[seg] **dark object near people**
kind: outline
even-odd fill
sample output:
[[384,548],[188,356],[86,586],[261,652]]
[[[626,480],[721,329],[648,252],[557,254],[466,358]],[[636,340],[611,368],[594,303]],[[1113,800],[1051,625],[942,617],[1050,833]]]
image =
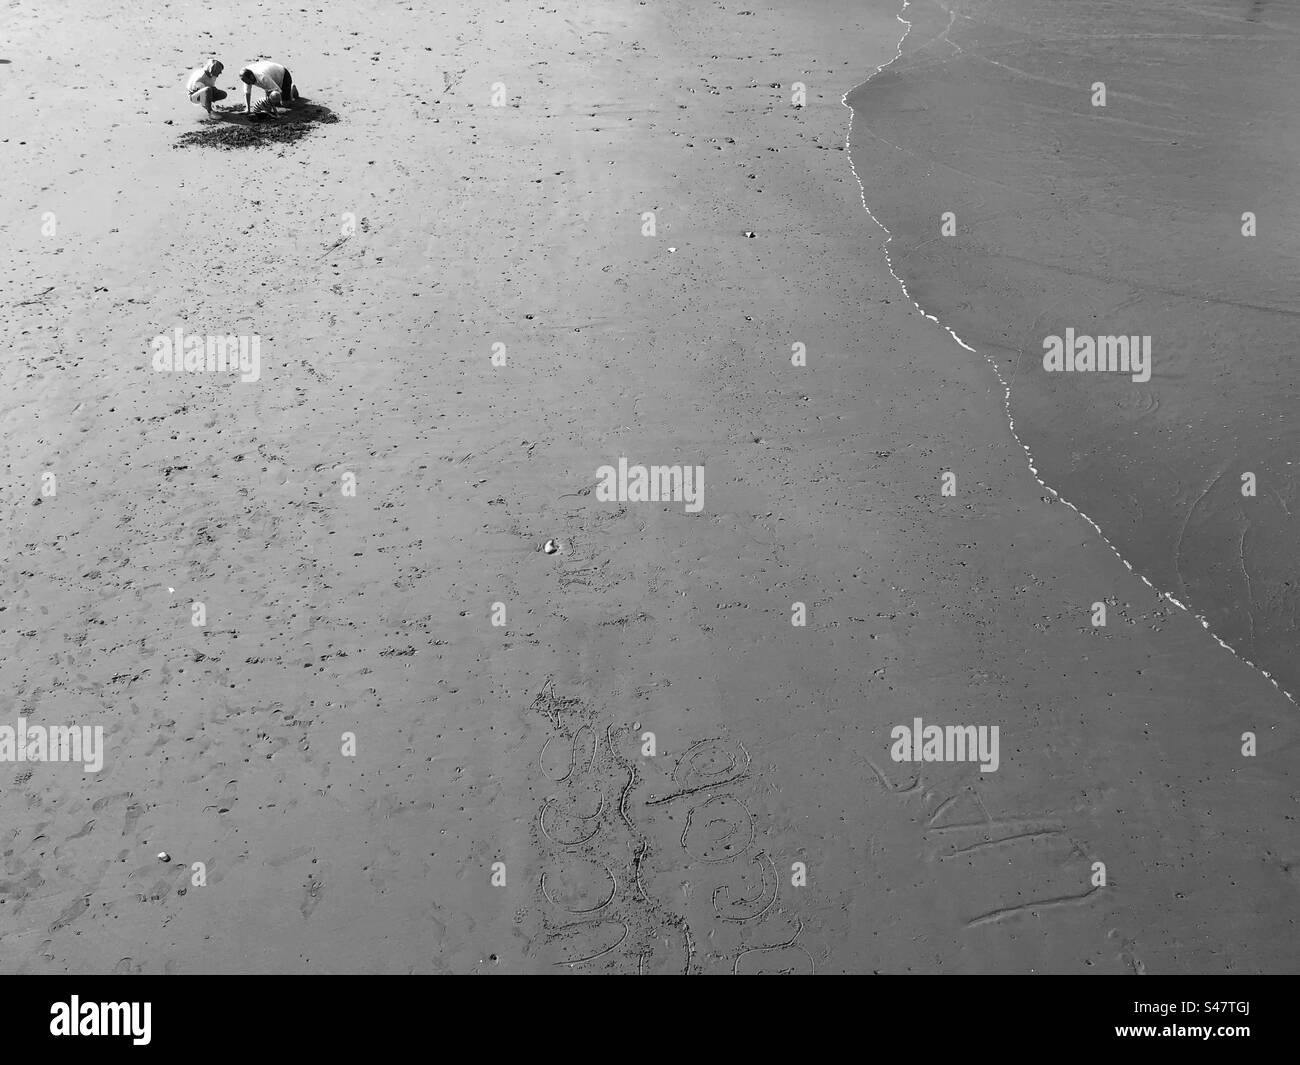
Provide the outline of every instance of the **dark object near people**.
[[311,103],[300,96],[294,108],[275,114],[262,114],[256,109],[250,115],[244,116],[242,105],[237,108],[217,108],[214,112],[219,121],[206,123],[199,128],[188,130],[177,138],[173,148],[210,147],[225,150],[292,143],[311,133],[317,126],[340,122],[338,115],[325,105]]

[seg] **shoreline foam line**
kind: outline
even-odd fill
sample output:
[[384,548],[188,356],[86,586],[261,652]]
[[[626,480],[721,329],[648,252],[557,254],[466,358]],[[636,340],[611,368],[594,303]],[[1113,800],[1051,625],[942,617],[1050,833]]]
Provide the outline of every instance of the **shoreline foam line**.
[[854,166],[850,145],[854,118],[858,113],[847,102],[848,95],[870,82],[878,74],[902,57],[902,47],[914,25],[903,16],[913,0],[905,0],[895,18],[907,27],[898,43],[895,56],[879,66],[863,81],[842,95],[840,103],[851,111],[844,149],[852,172],[859,188],[862,205],[868,216],[887,236],[882,244],[887,268],[915,309],[925,318],[939,325],[965,350],[982,355],[992,368],[1004,391],[1004,408],[1012,436],[1025,452],[1029,470],[1039,485],[1085,520],[1128,570],[1162,598],[1194,617],[1219,645],[1265,678],[1293,705],[1300,705],[1293,694],[1282,688],[1269,672],[1246,657],[1215,633],[1208,619],[1166,591],[1158,587],[1127,560],[1092,518],[1040,477],[1032,452],[1017,433],[1011,408],[1011,387],[994,358],[969,345],[949,326],[923,308],[911,295],[904,280],[894,269],[888,245],[893,239],[892,234],[874,214],[867,203],[864,185]]

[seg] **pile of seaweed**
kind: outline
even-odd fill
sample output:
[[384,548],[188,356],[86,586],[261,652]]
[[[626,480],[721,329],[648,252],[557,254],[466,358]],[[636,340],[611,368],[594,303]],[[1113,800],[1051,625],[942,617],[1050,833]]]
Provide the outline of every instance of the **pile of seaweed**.
[[215,107],[216,119],[180,135],[172,148],[202,147],[226,150],[292,143],[309,134],[316,126],[337,123],[340,118],[327,106],[299,100],[295,107],[272,115],[263,113],[246,116],[242,105],[230,108]]

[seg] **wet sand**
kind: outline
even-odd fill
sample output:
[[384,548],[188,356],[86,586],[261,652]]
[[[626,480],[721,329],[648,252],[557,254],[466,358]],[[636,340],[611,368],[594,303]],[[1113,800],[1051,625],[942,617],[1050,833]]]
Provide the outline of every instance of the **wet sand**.
[[[1140,574],[1206,619],[1214,633],[1299,697],[1300,492],[1292,336],[1298,313],[1290,281],[1300,270],[1300,215],[1287,191],[1300,159],[1300,92],[1289,72],[1300,26],[1292,4],[1233,0],[1191,6],[1162,0],[1124,6],[1027,0],[918,1],[905,14],[912,23],[900,61],[849,97],[858,114],[859,169],[878,192],[873,210],[890,232],[893,264],[919,303],[996,363],[1011,389],[1011,414],[1043,480],[1088,514]],[[1153,347],[1149,382],[1121,373],[1044,372],[1044,339],[1069,329],[1081,336],[1146,336]],[[944,211],[956,216],[950,235],[941,230]],[[1104,107],[1093,87],[1105,85]]]
[[[312,13],[94,5],[15,8],[4,72],[7,260],[3,424],[0,718],[104,725],[105,767],[0,764],[0,965],[7,972],[1248,972],[1296,967],[1295,711],[1270,684],[1140,582],[1077,514],[1045,497],[1006,421],[997,377],[901,296],[847,158],[845,93],[893,55],[902,32],[892,3],[804,3],[796,7],[560,3],[543,9],[475,2],[438,14],[341,2]],[[340,116],[293,143],[264,148],[173,147],[201,118],[179,89],[185,70],[211,51],[238,65],[254,45],[288,63],[306,98]],[[261,337],[260,379],[151,371],[150,339],[175,329]],[[913,718],[1000,726],[1001,766],[892,762],[890,729]],[[705,507],[596,500],[597,468],[620,459],[705,465]],[[44,76],[56,34],[74,79]],[[1095,600],[1111,604],[1107,628],[1088,623]],[[1245,730],[1259,734],[1258,757],[1239,754]]]

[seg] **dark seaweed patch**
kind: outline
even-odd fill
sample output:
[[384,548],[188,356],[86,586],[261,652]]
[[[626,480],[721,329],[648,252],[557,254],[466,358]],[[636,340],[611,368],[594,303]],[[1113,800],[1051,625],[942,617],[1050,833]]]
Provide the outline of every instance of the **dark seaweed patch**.
[[217,119],[180,135],[173,148],[201,147],[225,150],[260,147],[293,143],[306,136],[317,126],[336,123],[340,120],[337,114],[325,105],[300,100],[296,107],[271,116],[254,115],[262,121],[252,121],[245,115],[242,105],[230,108],[216,107]]

